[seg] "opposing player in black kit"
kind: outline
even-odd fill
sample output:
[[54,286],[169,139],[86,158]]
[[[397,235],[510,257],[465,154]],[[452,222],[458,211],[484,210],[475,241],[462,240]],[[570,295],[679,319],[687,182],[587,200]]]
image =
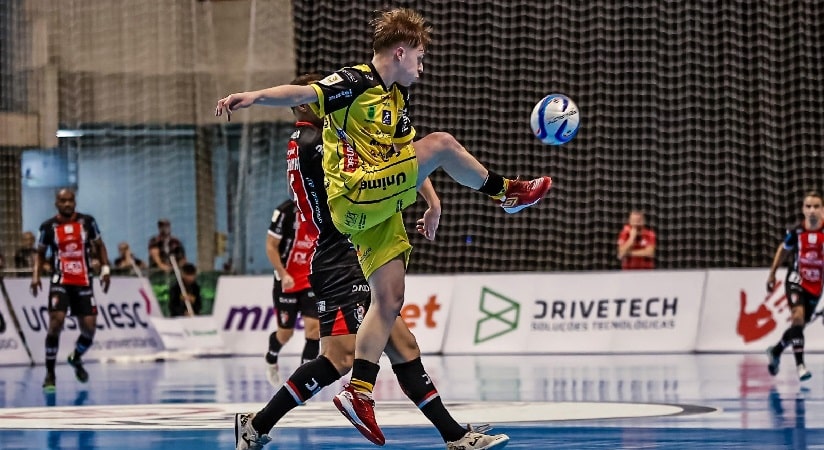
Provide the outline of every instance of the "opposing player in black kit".
[[[310,278],[316,297],[319,318],[322,353],[319,357],[300,366],[277,392],[263,409],[256,413],[237,414],[235,420],[236,450],[260,449],[272,439],[267,434],[285,414],[340,378],[351,370],[354,358],[356,332],[370,304],[371,295],[352,244],[333,226],[327,202],[322,164],[321,120],[314,115],[308,105],[301,105],[293,109],[298,120],[297,129],[299,146],[287,154],[288,174],[300,213],[316,228],[317,246],[312,262]],[[391,332],[390,339],[385,351],[391,362],[401,388],[440,432],[448,450],[501,449],[509,439],[506,435],[486,435],[486,427],[463,427],[454,420],[446,409],[422,364],[416,340],[402,318],[398,317]],[[304,85],[319,80],[320,76],[312,74],[299,77],[292,84]]]
[[[316,232],[297,211],[294,201],[288,199],[274,210],[267,235],[266,246],[267,256],[274,269],[273,303],[276,310],[277,330],[270,334],[268,351],[265,356],[267,364],[267,380],[276,388],[280,387],[281,381],[278,369],[278,356],[281,349],[291,338],[294,332],[298,311],[302,315],[304,323],[305,341],[300,363],[304,363],[317,357],[319,350],[319,330],[314,296],[308,279],[309,267],[316,244]],[[290,140],[289,149],[298,145],[299,135]]]
[[107,293],[110,283],[110,272],[108,253],[94,217],[74,211],[76,204],[74,191],[63,189],[57,192],[55,204],[58,214],[42,223],[40,228],[30,289],[35,298],[42,287],[40,276],[43,265],[46,261],[46,251],[50,250],[53,270],[48,295],[49,326],[45,341],[47,373],[42,388],[49,393],[54,392],[56,383],[55,364],[59,346],[59,339],[68,309],[77,318],[80,331],[74,350],[68,357],[68,362],[74,369],[76,377],[82,383],[88,382],[88,374],[81,361],[81,357],[92,345],[96,329],[97,306],[93,295],[91,257],[95,254],[101,262],[100,281],[103,291]]
[[773,291],[776,280],[776,270],[789,255],[792,259],[787,274],[785,286],[787,299],[792,311],[791,324],[776,345],[768,349],[768,370],[773,376],[778,373],[781,354],[787,346],[792,346],[799,378],[803,382],[812,377],[804,363],[804,327],[810,321],[822,295],[824,284],[824,201],[821,194],[816,191],[810,191],[804,197],[802,207],[804,220],[794,228],[788,230],[783,241],[776,251],[767,282],[767,291]]

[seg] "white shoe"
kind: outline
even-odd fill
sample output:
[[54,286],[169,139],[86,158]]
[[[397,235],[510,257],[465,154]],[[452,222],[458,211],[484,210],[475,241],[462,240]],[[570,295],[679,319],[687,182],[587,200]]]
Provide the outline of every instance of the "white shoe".
[[235,426],[236,450],[259,450],[272,440],[268,434],[261,435],[252,427],[252,420],[256,414],[253,413],[243,413],[235,415]]
[[799,364],[797,367],[799,377],[800,381],[806,381],[810,379],[812,375],[806,368],[804,364]]
[[277,363],[273,364],[267,364],[267,368],[266,375],[268,382],[274,387],[279,389],[282,384],[282,380],[279,373],[278,369],[278,364]]
[[482,450],[501,449],[505,447],[509,440],[508,436],[504,434],[490,435],[485,433],[492,429],[487,425],[482,425],[474,428],[470,425],[467,426],[468,432],[462,438],[456,441],[446,443],[446,450]]

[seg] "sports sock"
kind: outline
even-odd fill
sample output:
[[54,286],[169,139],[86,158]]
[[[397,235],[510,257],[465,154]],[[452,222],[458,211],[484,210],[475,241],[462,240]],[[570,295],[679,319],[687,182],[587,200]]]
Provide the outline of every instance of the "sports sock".
[[55,363],[58,352],[59,346],[59,336],[47,335],[45,341],[46,368],[49,373],[54,373],[55,367]]
[[269,348],[267,353],[265,356],[266,362],[269,364],[276,364],[278,360],[278,356],[279,352],[283,345],[279,341],[277,338],[276,332],[272,332],[269,337]]
[[363,359],[355,359],[353,364],[352,375],[350,383],[356,391],[370,393],[373,391],[379,370],[379,365]]
[[419,357],[414,360],[392,366],[400,386],[409,399],[413,402],[438,430],[445,442],[458,440],[468,431],[457,423],[445,408],[437,390],[425,370]]
[[299,367],[276,393],[262,410],[257,413],[252,422],[254,429],[262,434],[267,434],[281,418],[292,409],[309,399],[323,388],[333,383],[341,377],[334,365],[323,355]]
[[319,351],[319,340],[315,339],[306,339],[302,355],[302,365],[318,357]]
[[488,171],[488,176],[478,191],[496,199],[502,198],[504,195],[509,182],[500,175],[492,171]]
[[792,326],[785,334],[785,341],[787,341],[786,337],[789,333],[789,343],[792,345],[794,357],[797,365],[804,363],[804,343],[803,326]]
[[76,342],[75,349],[74,353],[76,358],[80,358],[91,346],[93,342],[93,339],[81,333],[78,337]]

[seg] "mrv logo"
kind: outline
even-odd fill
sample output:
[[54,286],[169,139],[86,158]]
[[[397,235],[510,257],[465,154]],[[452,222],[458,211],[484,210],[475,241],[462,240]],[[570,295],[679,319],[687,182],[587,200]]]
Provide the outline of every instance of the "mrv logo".
[[[276,324],[275,320],[277,312],[273,307],[263,308],[259,306],[239,306],[230,308],[223,326],[223,331],[267,331],[276,329]],[[302,315],[298,314],[298,319],[296,323],[295,328],[299,330],[303,329]]]

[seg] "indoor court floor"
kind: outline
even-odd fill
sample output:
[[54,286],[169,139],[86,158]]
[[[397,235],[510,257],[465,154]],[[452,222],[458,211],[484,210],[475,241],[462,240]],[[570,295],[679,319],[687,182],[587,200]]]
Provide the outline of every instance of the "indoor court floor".
[[[455,418],[464,423],[489,423],[512,438],[506,449],[692,449],[805,449],[824,448],[824,355],[807,355],[807,365],[814,377],[802,385],[797,381],[791,354],[785,353],[781,373],[774,378],[767,374],[764,354],[693,355],[471,356],[424,356],[424,363]],[[192,359],[160,362],[88,363],[91,381],[84,386],[76,382],[68,365],[58,366],[57,394],[47,397],[41,390],[44,367],[0,367],[0,449],[98,450],[102,449],[169,450],[234,449],[233,412],[259,410],[274,391],[266,382],[262,357]],[[375,449],[335,410],[330,398],[341,388],[338,382],[292,413],[272,432],[273,442],[265,449]],[[436,431],[401,393],[388,366],[383,366],[376,390],[377,416],[385,431],[387,449],[445,449]],[[281,371],[284,377],[294,369],[299,357],[281,356]]]

